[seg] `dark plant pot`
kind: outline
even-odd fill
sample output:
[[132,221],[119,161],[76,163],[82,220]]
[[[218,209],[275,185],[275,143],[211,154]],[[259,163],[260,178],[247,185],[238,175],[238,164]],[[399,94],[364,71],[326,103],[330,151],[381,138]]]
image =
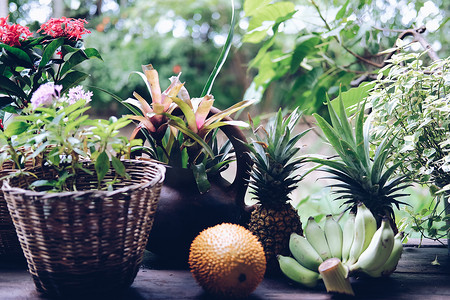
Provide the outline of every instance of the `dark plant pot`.
[[[211,187],[209,191],[203,194],[199,193],[191,170],[167,167],[165,179],[157,209],[154,224],[151,231],[147,248],[165,262],[175,265],[186,265],[191,242],[204,229],[224,222],[246,224],[249,220],[251,208],[246,206],[244,201],[251,162],[246,148],[241,142],[246,140],[240,128],[228,125],[221,128],[233,145],[235,150],[237,163],[235,179],[231,184],[220,176],[210,179]],[[217,109],[213,108],[210,113],[217,113]]]

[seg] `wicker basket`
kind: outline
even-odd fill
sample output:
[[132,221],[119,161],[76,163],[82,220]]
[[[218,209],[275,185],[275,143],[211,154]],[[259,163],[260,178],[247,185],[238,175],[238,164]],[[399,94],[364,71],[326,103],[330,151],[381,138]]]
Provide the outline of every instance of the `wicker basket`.
[[[0,189],[0,259],[24,259],[22,250],[16,233],[15,228],[8,210],[7,204],[4,198],[2,191]],[[15,172],[14,165],[12,161],[6,161],[1,168],[0,173],[0,178],[2,178],[7,175],[11,172]],[[34,160],[28,160],[25,167],[30,167],[34,166],[35,162]],[[2,186],[3,181],[0,179],[0,187]]]
[[[18,240],[14,225],[10,216],[5,199],[4,198],[3,193],[0,189],[0,259],[6,259],[23,257],[23,253]],[[0,178],[8,174],[10,170],[0,170]],[[0,186],[2,182],[0,179]]]
[[[18,236],[37,290],[47,294],[60,296],[105,293],[122,289],[131,285],[138,271],[152,224],[164,177],[165,168],[152,162],[125,160],[124,164],[131,178],[120,182],[114,185],[114,191],[96,191],[96,176],[87,175],[76,179],[77,192],[56,193],[35,192],[24,189],[27,185],[24,178],[14,178],[4,183],[3,190]],[[30,170],[41,179],[54,178],[54,174],[47,169],[38,167]],[[115,174],[111,171],[104,180],[113,179]],[[85,168],[93,170],[94,166],[87,162]]]

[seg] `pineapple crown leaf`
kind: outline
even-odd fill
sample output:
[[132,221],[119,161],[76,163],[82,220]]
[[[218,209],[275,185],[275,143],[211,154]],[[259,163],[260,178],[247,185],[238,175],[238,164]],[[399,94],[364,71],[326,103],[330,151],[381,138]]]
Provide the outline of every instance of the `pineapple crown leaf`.
[[[267,129],[261,125],[254,131],[255,135],[255,140],[250,143],[246,144],[252,158],[254,165],[250,174],[249,184],[253,191],[251,192],[261,203],[268,204],[285,203],[289,200],[289,194],[296,188],[296,184],[305,177],[293,173],[304,163],[305,158],[295,157],[300,149],[296,144],[309,130],[293,135],[293,131],[295,126],[302,114],[297,108],[288,116],[284,118],[281,108],[277,113],[275,117],[268,122]],[[254,127],[250,117],[250,124]],[[259,136],[258,131],[261,133]]]
[[392,151],[395,137],[389,134],[375,150],[373,162],[370,157],[369,132],[370,118],[364,121],[365,100],[360,106],[356,116],[354,132],[351,127],[351,122],[346,115],[341,93],[337,100],[339,112],[336,111],[327,95],[327,103],[331,124],[318,114],[314,114],[318,124],[328,141],[338,154],[340,160],[331,160],[315,157],[307,160],[326,166],[323,170],[333,175],[327,178],[338,180],[342,183],[332,185],[339,189],[333,192],[339,195],[338,199],[349,199],[343,203],[354,205],[358,202],[374,202],[365,206],[378,207],[388,207],[404,203],[395,199],[406,195],[395,193],[410,185],[405,183],[407,176],[400,176],[387,183],[400,164],[396,164],[384,171],[387,160]]
[[339,93],[339,99],[338,103],[339,111],[339,115],[335,110],[332,105],[330,100],[328,94],[326,94],[326,98],[327,102],[328,110],[333,128],[342,133],[342,138],[349,143],[354,144],[356,143],[351,127],[348,121],[348,117],[344,107],[342,97],[341,88],[340,86]]

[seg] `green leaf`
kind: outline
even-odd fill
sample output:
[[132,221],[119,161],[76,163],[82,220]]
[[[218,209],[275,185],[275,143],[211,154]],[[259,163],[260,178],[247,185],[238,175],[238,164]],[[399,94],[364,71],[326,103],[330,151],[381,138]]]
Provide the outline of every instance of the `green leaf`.
[[313,35],[307,35],[300,37],[297,43],[296,47],[293,52],[290,66],[290,70],[291,74],[295,73],[298,69],[301,63],[306,56],[311,53],[317,51],[315,47],[320,41],[320,37]]
[[256,14],[257,14],[257,10],[263,7],[268,5],[271,1],[272,0],[248,0],[244,1],[244,11],[246,16],[252,16]]
[[109,158],[106,152],[104,151],[98,155],[98,156],[95,162],[95,169],[96,171],[99,184],[99,186],[101,181],[102,181],[109,170],[110,168],[110,163]]
[[59,75],[62,76],[72,69],[74,67],[87,59],[88,59],[81,49],[77,51],[78,52],[73,53],[67,61],[63,64],[60,72]]
[[[375,86],[375,82],[369,82],[367,83],[361,83],[358,87],[349,89],[349,90],[341,93],[342,100],[346,109],[346,113],[350,114],[350,113],[354,112],[356,108],[358,103],[360,103],[361,99],[365,99],[368,95],[370,90]],[[335,110],[338,112],[340,111],[340,107],[338,98],[331,100],[331,102]]]
[[[67,136],[70,132],[70,131],[75,130],[85,121],[90,117],[87,115],[83,115],[85,116],[82,116],[76,120],[74,120],[68,123],[64,130],[64,132]],[[90,108],[85,108],[88,109]]]
[[6,137],[10,138],[15,135],[18,135],[26,131],[30,126],[29,124],[23,121],[15,121],[8,125],[5,130],[4,133]]
[[126,173],[126,169],[124,165],[121,160],[117,158],[114,156],[112,156],[111,160],[113,168],[114,168],[117,173],[118,174],[122,177],[126,178],[130,176]]
[[330,104],[330,102],[328,94],[326,94],[326,98],[327,106],[329,114],[331,121],[331,125],[338,135],[338,137],[341,137],[342,134],[344,134],[344,130],[343,130],[341,122],[339,117],[335,110]]
[[369,154],[368,143],[365,142],[364,127],[364,115],[365,101],[364,103],[360,108],[360,110],[357,117],[355,125],[355,135],[357,151],[358,155],[360,158],[362,164],[367,168],[369,167]]
[[198,129],[197,127],[196,118],[192,108],[185,102],[177,97],[171,97],[171,98],[179,107],[183,113],[189,128],[191,130],[196,133]]
[[219,113],[215,114],[207,119],[204,124],[204,127],[210,126],[213,123],[221,120],[242,109],[251,105],[256,101],[252,100],[243,100],[222,111]]
[[97,50],[96,50],[92,48],[88,48],[90,49],[85,49],[84,51],[80,49],[71,55],[69,59],[63,64],[60,72],[60,76],[62,76],[72,69],[74,67],[86,60],[95,57],[101,59],[101,57]]
[[81,82],[86,79],[89,75],[85,73],[78,71],[72,71],[68,73],[67,73],[62,79],[57,82],[54,83],[57,84],[63,85],[63,90],[62,88],[61,94],[65,93],[72,87],[79,84]]
[[196,165],[192,165],[191,168],[193,172],[195,180],[197,184],[198,192],[199,190],[200,194],[204,194],[206,192],[210,189],[210,185],[206,172],[205,165],[203,163]]
[[39,68],[41,68],[45,67],[52,57],[57,49],[64,44],[64,37],[63,37],[53,40],[51,43],[46,46],[44,52],[43,52],[41,60],[39,64]]
[[291,2],[278,2],[260,7],[252,16],[250,20],[248,28],[248,32],[258,28],[263,25],[263,22],[268,22],[272,21],[274,22],[281,18],[288,16],[292,16],[296,12],[295,8],[295,4]]
[[403,162],[398,162],[392,166],[387,170],[384,172],[380,179],[377,183],[380,186],[384,186],[385,184],[389,179],[395,171]]
[[234,34],[234,30],[236,22],[235,13],[234,2],[235,1],[231,0],[231,5],[232,11],[230,28],[227,37],[227,39],[216,64],[205,85],[201,94],[201,97],[210,94],[213,85],[216,78],[224,64],[227,58],[229,51],[231,47]]
[[120,103],[130,110],[134,115],[138,116],[142,116],[142,113],[132,105],[129,104],[125,102],[125,101],[115,94],[105,89],[99,87],[93,86],[89,86],[89,88],[97,89],[111,96],[112,98]]
[[26,62],[31,65],[32,63],[31,59],[30,58],[26,52],[19,48],[10,46],[6,44],[0,43],[0,49],[2,48],[9,52],[21,60]]
[[313,115],[318,123],[319,126],[329,142],[332,146],[339,154],[343,152],[339,138],[338,134],[336,132],[330,124],[327,123],[325,119],[316,113]]
[[0,91],[4,91],[8,93],[12,93],[14,95],[18,96],[19,98],[26,99],[28,98],[27,94],[18,86],[12,81],[8,78],[4,76],[0,76]]
[[196,142],[200,144],[200,145],[210,157],[214,157],[214,153],[208,144],[199,136],[191,130],[185,125],[183,120],[175,116],[169,114],[165,114],[170,120],[168,125],[172,126],[180,131],[185,135],[189,137],[195,141]]
[[49,186],[54,187],[56,182],[56,180],[37,180],[33,182],[29,185],[30,188],[39,187]]
[[63,47],[62,48],[65,52],[70,53],[75,52],[80,50],[80,48],[73,47],[69,45],[65,44],[61,46]]
[[100,54],[96,49],[92,48],[87,48],[83,50],[85,54],[89,59],[93,58],[97,58],[101,60],[103,60]]
[[348,4],[349,4],[349,0],[347,0],[343,6],[342,4],[342,6],[338,12],[337,13],[335,19],[338,20],[342,19],[344,16],[346,12]]
[[[353,133],[351,126],[351,124],[345,111],[344,105],[342,100],[342,96],[341,87],[339,87],[339,116],[341,124],[342,127],[344,132],[343,132],[347,142],[348,142],[352,145],[355,145],[355,141]],[[332,106],[328,99],[328,103],[329,107],[333,107]]]

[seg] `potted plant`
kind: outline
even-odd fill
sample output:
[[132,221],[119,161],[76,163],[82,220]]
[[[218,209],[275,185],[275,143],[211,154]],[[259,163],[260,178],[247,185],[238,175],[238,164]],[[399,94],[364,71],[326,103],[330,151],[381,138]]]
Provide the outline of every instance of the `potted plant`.
[[448,192],[450,188],[450,158],[449,153],[450,145],[449,141],[450,131],[450,100],[448,88],[450,75],[450,58],[435,61],[425,65],[421,57],[426,53],[409,53],[401,52],[393,55],[387,66],[380,71],[373,90],[369,94],[368,101],[372,109],[371,118],[372,128],[371,133],[376,143],[383,139],[387,131],[386,126],[390,127],[397,138],[394,144],[396,150],[392,158],[392,164],[400,164],[402,172],[408,174],[415,183],[429,186],[431,192],[436,198],[432,204],[429,212],[413,216],[413,226],[427,237],[435,239],[445,238],[450,232],[450,209]]
[[[251,162],[244,144],[245,136],[239,128],[249,124],[231,119],[230,115],[251,105],[253,101],[242,101],[222,111],[214,107],[214,98],[211,94],[211,88],[225,61],[231,46],[235,24],[234,1],[230,1],[232,9],[231,24],[226,41],[216,65],[210,75],[199,98],[191,98],[180,78],[181,73],[170,78],[170,84],[165,90],[161,88],[158,72],[151,64],[143,66],[143,72],[136,72],[144,81],[151,97],[149,101],[135,92],[134,97],[124,100],[109,93],[131,110],[133,114],[130,118],[139,122],[130,138],[138,137],[148,142],[150,146],[141,148],[149,157],[165,164],[166,168],[166,177],[162,190],[154,225],[150,234],[148,249],[165,258],[164,261],[179,263],[186,265],[191,241],[204,229],[223,222],[228,222],[246,224],[250,215],[251,207],[247,207],[244,201]],[[232,184],[224,179],[221,174],[232,160],[236,160],[236,171]],[[225,134],[225,139],[217,138],[221,131]]]
[[[17,24],[12,24],[7,21],[8,18],[0,18],[0,29],[2,30],[0,59],[2,70],[0,77],[0,129],[4,130],[4,122],[7,118],[7,114],[21,114],[23,110],[29,103],[34,92],[43,84],[51,82],[62,86],[62,93],[66,92],[89,75],[72,69],[84,61],[93,58],[101,58],[100,54],[94,48],[84,48],[81,37],[90,32],[83,26],[87,23],[84,19],[63,18],[57,19],[51,19],[43,24],[37,32],[32,33],[28,27]],[[11,258],[21,257],[22,253],[5,201],[0,191],[0,256]],[[9,173],[11,169],[17,168],[11,160],[2,159],[0,165],[2,177]],[[27,166],[33,166],[33,160],[27,160]],[[1,155],[7,156],[6,152],[0,151]]]
[[[92,95],[79,87],[65,95],[60,94],[62,87],[49,82],[36,90],[22,115],[15,118],[0,135],[8,145],[8,153],[19,169],[9,174],[3,186],[4,195],[32,276],[38,291],[51,295],[64,296],[83,293],[94,294],[114,291],[129,286],[134,280],[143,256],[164,176],[164,169],[159,165],[149,162],[128,159],[132,148],[142,142],[138,140],[129,142],[127,138],[120,136],[118,130],[130,122],[126,118],[103,120],[91,120],[85,113],[89,108],[86,104]],[[30,157],[39,158],[40,164],[33,168],[21,168],[23,159],[30,156],[23,152],[32,152]]]
[[[130,138],[141,137],[149,142],[149,147],[140,148],[145,153],[166,165],[167,173],[155,219],[155,224],[150,234],[149,250],[160,255],[186,264],[190,244],[200,231],[222,222],[239,223],[248,217],[248,209],[244,202],[250,161],[244,143],[245,137],[237,126],[249,126],[245,122],[233,120],[228,116],[254,103],[249,100],[240,102],[221,112],[213,106],[214,100],[213,95],[205,95],[200,98],[191,98],[187,90],[177,76],[170,79],[171,83],[164,92],[160,87],[158,74],[152,65],[145,65],[142,72],[136,72],[146,81],[152,99],[149,103],[135,91],[134,98],[123,101],[135,114],[127,117],[140,121]],[[231,147],[233,146],[237,164],[235,179],[231,184],[219,174],[233,161]],[[218,128],[226,135],[226,142],[220,147],[217,137]]]

